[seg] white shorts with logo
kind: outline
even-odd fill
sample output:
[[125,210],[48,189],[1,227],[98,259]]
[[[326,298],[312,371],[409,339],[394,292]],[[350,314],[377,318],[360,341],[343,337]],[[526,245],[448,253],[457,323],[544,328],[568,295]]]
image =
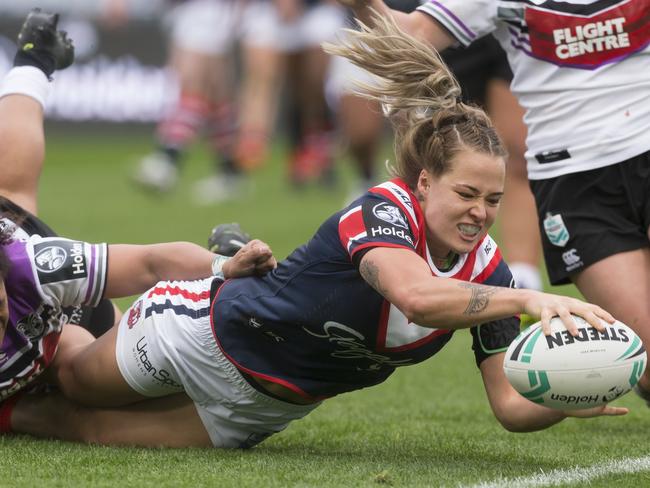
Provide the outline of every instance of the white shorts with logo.
[[156,397],[184,391],[194,402],[199,415],[215,447],[240,448],[252,447],[267,437],[284,429],[292,421],[303,417],[319,405],[295,405],[267,396],[250,386],[235,367],[222,353],[214,338],[210,322],[210,286],[213,278],[195,281],[161,282],[140,297],[124,315],[119,325],[116,349],[117,364],[124,378],[133,389],[145,396]]

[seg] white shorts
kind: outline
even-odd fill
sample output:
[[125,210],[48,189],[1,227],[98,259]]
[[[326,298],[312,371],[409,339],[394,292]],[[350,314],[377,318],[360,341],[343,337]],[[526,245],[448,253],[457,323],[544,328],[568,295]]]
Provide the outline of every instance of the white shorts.
[[242,2],[233,0],[191,0],[182,3],[170,11],[165,18],[171,29],[171,37],[173,44],[189,51],[210,55],[221,55],[230,51],[233,47],[239,35],[241,18],[243,14]]
[[155,397],[166,395],[184,390],[194,402],[198,413],[215,447],[238,448],[251,447],[273,434],[282,431],[291,421],[304,417],[320,404],[296,405],[267,396],[250,386],[231,362],[223,355],[213,335],[209,315],[211,278],[195,281],[161,282],[139,298],[124,315],[119,325],[116,349],[117,362],[122,376],[134,390],[146,396]]
[[328,104],[335,112],[338,107],[338,102],[342,96],[351,95],[363,90],[357,83],[367,84],[374,87],[378,82],[379,78],[367,71],[357,66],[346,58],[339,56],[331,56],[325,86],[325,93]]
[[283,22],[272,2],[267,0],[248,1],[243,23],[243,38],[248,45],[275,48],[283,52],[293,52],[312,47],[318,47],[322,42],[335,40],[336,33],[345,25],[345,10],[337,4],[320,4],[307,8],[301,17],[290,23]]

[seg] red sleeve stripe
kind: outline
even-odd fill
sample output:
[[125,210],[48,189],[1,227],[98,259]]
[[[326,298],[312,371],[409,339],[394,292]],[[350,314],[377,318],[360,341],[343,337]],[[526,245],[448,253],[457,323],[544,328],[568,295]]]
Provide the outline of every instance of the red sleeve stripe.
[[349,253],[354,242],[366,237],[367,234],[363,220],[362,209],[360,205],[351,209],[340,217],[339,222],[339,238],[342,245]]
[[339,223],[340,223],[356,212],[360,212],[362,207],[363,206],[359,205],[357,206],[352,208],[345,213],[340,216]]

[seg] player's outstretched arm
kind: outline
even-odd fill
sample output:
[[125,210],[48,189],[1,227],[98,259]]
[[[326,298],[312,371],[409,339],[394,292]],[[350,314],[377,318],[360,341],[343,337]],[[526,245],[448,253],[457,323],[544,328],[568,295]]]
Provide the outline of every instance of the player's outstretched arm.
[[276,263],[269,246],[258,240],[252,240],[244,245],[232,258],[225,260],[200,246],[187,242],[166,243],[147,245],[128,245],[122,244],[109,246],[109,264],[105,297],[110,298],[124,297],[142,293],[159,281],[201,279],[222,272],[226,279],[231,278],[263,274],[274,268]]
[[577,326],[571,317],[572,313],[583,318],[598,330],[603,330],[604,326],[600,319],[610,323],[615,319],[601,307],[572,298],[529,290],[490,286],[447,278],[433,277],[427,263],[413,251],[400,248],[377,247],[370,250],[362,257],[359,268],[362,277],[411,321],[421,326],[454,329],[466,328],[483,323],[513,316],[522,313],[541,318],[544,332],[550,333],[550,318],[559,316],[572,336],[577,333]]
[[605,405],[594,408],[582,410],[564,411],[552,409],[534,403],[521,396],[509,383],[503,370],[504,352],[489,357],[481,363],[480,368],[484,384],[490,405],[495,416],[504,428],[512,432],[529,432],[544,429],[553,425],[568,417],[591,418],[605,415],[610,416],[626,415],[629,409]]

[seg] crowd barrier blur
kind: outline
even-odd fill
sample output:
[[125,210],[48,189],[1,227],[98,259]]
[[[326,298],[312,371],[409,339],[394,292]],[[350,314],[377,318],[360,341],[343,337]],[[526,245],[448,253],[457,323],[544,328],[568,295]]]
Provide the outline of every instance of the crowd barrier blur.
[[[98,21],[97,13],[91,6],[102,2],[61,2],[45,0],[38,3],[44,10],[61,11],[61,26],[75,42],[77,57],[75,64],[66,70],[55,74],[57,79],[46,108],[47,117],[56,120],[82,121],[141,122],[155,122],[177,96],[177,84],[171,73],[164,69],[166,54],[166,40],[161,30],[155,7],[159,2],[134,2],[130,21],[122,26],[110,28]],[[15,38],[27,10],[24,2],[14,2],[21,5],[0,5],[0,77],[11,68],[15,49]]]

